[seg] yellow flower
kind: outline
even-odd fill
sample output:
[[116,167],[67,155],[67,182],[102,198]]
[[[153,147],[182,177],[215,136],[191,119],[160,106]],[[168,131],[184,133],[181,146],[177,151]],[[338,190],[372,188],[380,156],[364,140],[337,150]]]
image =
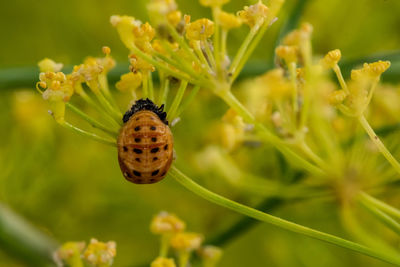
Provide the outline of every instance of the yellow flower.
[[81,261],[81,254],[84,249],[85,245],[85,242],[66,242],[54,253],[54,257],[55,261],[60,263],[61,266],[63,262],[64,262],[72,266],[80,266],[76,264],[82,264]]
[[149,12],[153,12],[158,14],[161,15],[166,15],[174,11],[176,11],[177,7],[175,0],[150,0],[147,6]]
[[180,232],[182,233],[178,233],[172,237],[171,242],[171,246],[175,249],[179,251],[184,251],[189,252],[197,249],[200,248],[204,238],[201,234],[189,232]]
[[231,0],[200,0],[200,4],[204,6],[212,7],[216,7],[221,6],[229,2]]
[[83,257],[86,261],[95,266],[111,266],[113,262],[113,260],[116,255],[116,244],[114,241],[110,241],[106,243],[102,242],[100,242],[96,239],[92,238],[89,245],[88,246],[83,254]]
[[218,19],[221,25],[221,27],[225,29],[226,30],[230,30],[230,29],[239,27],[242,23],[242,20],[238,17],[233,14],[222,11],[218,13]]
[[326,67],[332,68],[338,63],[341,58],[341,51],[338,49],[334,49],[336,50],[329,51],[321,61],[323,66],[328,66]]
[[162,257],[158,257],[151,263],[151,267],[176,267],[174,260],[172,259]]
[[129,49],[132,50],[135,45],[135,38],[133,34],[134,27],[135,28],[137,28],[141,26],[141,22],[139,20],[135,20],[135,18],[130,16],[124,16],[113,15],[110,19],[110,24],[111,22],[112,26],[116,27],[120,37],[125,46]]
[[182,12],[178,10],[174,11],[173,11],[168,14],[167,13],[167,18],[168,22],[172,24],[175,28],[177,26],[180,21],[181,23],[182,17]]
[[46,59],[41,60],[38,64],[40,71],[41,72],[59,72],[63,68],[63,64],[61,63],[57,63],[54,61],[48,58],[44,58]]
[[208,19],[204,18],[203,18],[188,24],[186,30],[186,37],[190,40],[204,40],[212,36],[214,32],[214,22]]
[[129,91],[133,91],[138,88],[141,84],[142,80],[142,76],[140,72],[135,73],[131,72],[129,72],[129,73],[121,75],[120,82],[119,80],[116,84],[116,88],[120,91],[125,92],[129,90]]
[[258,3],[250,6],[246,6],[245,5],[244,10],[238,12],[238,16],[243,20],[243,22],[251,27],[255,26],[256,24],[259,26],[264,22],[267,17],[268,13],[268,7],[264,5],[260,0]]
[[176,216],[167,212],[161,212],[156,216],[154,217],[151,223],[150,228],[151,232],[155,234],[177,233],[183,231],[185,228],[185,223]]
[[219,261],[221,259],[222,255],[223,254],[221,249],[215,246],[208,245],[199,249],[198,252],[199,256],[203,259],[203,265],[211,267],[216,265]]
[[378,60],[380,61],[367,64],[369,63],[364,63],[363,68],[364,72],[369,75],[369,76],[374,78],[378,77],[390,67],[391,63],[388,61],[384,61]]
[[292,63],[293,62],[297,62],[298,49],[297,46],[288,46],[280,45],[282,46],[278,46],[275,50],[276,54],[281,58],[285,60],[286,64]]
[[311,35],[313,31],[313,28],[311,24],[307,23],[303,23],[300,27],[300,28],[293,31],[286,35],[284,39],[283,40],[283,44],[288,45],[297,46],[301,46],[304,41],[309,40],[311,39]]
[[130,65],[130,70],[131,72],[144,71],[155,71],[155,67],[154,66],[143,59],[138,57],[134,55],[130,55],[129,57]]
[[347,93],[343,90],[337,90],[333,92],[332,92],[329,97],[329,101],[332,105],[336,105],[340,104],[346,99],[347,95]]

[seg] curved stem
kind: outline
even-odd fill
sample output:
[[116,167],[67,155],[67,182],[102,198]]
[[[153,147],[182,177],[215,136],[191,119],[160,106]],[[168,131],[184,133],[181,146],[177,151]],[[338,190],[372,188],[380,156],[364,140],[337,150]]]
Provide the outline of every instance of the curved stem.
[[371,140],[378,148],[381,153],[387,160],[398,173],[400,173],[400,164],[393,156],[383,143],[375,133],[371,126],[369,124],[364,115],[361,115],[358,119],[362,126],[365,130],[369,136]]
[[361,193],[358,197],[358,200],[363,207],[374,216],[389,228],[395,232],[396,234],[400,235],[400,224],[387,214],[373,205],[366,199],[364,197]]
[[330,243],[368,256],[399,266],[400,266],[400,257],[389,255],[385,253],[345,239],[309,228],[271,215],[257,210],[233,201],[212,192],[196,183],[174,166],[172,166],[169,173],[172,177],[189,190],[207,200],[221,206],[261,221],[274,225],[292,232],[298,233],[309,237]]
[[361,192],[360,195],[365,201],[367,201],[386,213],[398,219],[400,219],[400,210],[390,205],[389,205],[382,201],[377,199],[370,195],[364,192]]
[[167,111],[168,117],[168,119],[171,120],[175,119],[176,115],[176,113],[180,104],[187,87],[188,83],[187,81],[183,80],[182,79],[181,84],[175,97],[168,112]]
[[88,132],[77,127],[67,122],[58,123],[64,127],[72,130],[86,137],[88,137],[96,141],[100,142],[104,144],[110,145],[115,147],[116,145],[116,141],[117,140],[113,139],[104,138],[93,133]]
[[91,125],[96,128],[97,128],[114,137],[118,136],[118,132],[113,130],[99,122],[90,116],[88,115],[78,108],[70,103],[66,103],[66,106],[69,108],[78,115],[85,120]]

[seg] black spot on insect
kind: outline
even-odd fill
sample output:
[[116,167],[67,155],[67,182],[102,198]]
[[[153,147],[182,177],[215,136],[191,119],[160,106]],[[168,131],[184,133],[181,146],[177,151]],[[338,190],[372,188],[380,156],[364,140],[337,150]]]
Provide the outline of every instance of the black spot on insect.
[[138,126],[134,128],[135,131],[139,131],[140,130],[140,126]]
[[166,175],[166,171],[164,171],[161,175],[162,177]]
[[155,137],[153,137],[151,138],[152,142],[156,142],[157,140],[157,138]]
[[123,146],[124,153],[125,152],[129,151],[127,150],[129,149],[125,146]]
[[140,158],[136,158],[134,159],[138,162],[141,162]]
[[141,141],[141,139],[140,138],[136,138],[134,139],[136,143],[142,142]]
[[152,172],[151,175],[152,176],[154,176],[158,174],[159,172],[159,170],[156,170]]
[[141,175],[141,173],[135,170],[133,170],[133,174],[136,176],[140,177]]
[[153,131],[156,130],[156,126],[151,126],[150,129],[151,130]]
[[153,157],[153,161],[157,161],[158,159],[158,157]]
[[133,152],[135,152],[137,154],[142,154],[143,152],[141,149],[135,148],[134,147]]
[[153,153],[157,153],[159,150],[159,148],[157,147],[150,150],[152,151],[149,152]]
[[140,118],[141,120],[141,117],[137,117],[136,120],[137,122]]
[[129,178],[132,178],[131,174],[127,172],[126,172],[123,174]]
[[168,149],[168,145],[167,143],[164,147],[164,150],[167,150]]

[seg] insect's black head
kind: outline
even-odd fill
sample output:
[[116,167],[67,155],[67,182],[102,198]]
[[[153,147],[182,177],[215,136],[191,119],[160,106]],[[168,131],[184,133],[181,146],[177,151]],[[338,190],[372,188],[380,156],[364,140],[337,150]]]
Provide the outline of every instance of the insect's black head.
[[168,125],[168,121],[166,119],[167,114],[164,110],[164,104],[159,107],[155,104],[149,99],[145,99],[140,99],[135,102],[135,103],[131,108],[131,109],[126,112],[123,117],[123,122],[125,123],[129,120],[132,115],[139,111],[144,110],[148,110],[154,112],[159,117],[161,121],[167,125]]

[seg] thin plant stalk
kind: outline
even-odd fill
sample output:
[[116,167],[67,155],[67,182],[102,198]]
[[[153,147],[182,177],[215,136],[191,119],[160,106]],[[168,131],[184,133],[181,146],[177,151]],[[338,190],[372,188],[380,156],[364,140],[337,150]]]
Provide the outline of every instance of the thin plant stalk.
[[391,255],[363,245],[329,234],[312,229],[271,215],[254,209],[221,196],[201,186],[185,175],[178,169],[174,165],[170,170],[169,174],[178,182],[192,192],[207,200],[221,206],[256,219],[276,226],[283,229],[310,237],[319,240],[323,241],[375,258],[395,265],[400,266],[400,257]]
[[400,174],[400,165],[399,163],[393,156],[380,139],[375,133],[371,126],[369,124],[364,115],[360,115],[358,119],[360,123],[364,129],[367,133],[371,140],[377,147],[381,153],[387,160],[398,173]]
[[116,139],[105,138],[97,135],[93,133],[88,132],[73,125],[69,123],[64,121],[59,123],[62,126],[66,128],[74,131],[82,135],[82,136],[89,137],[89,138],[104,144],[110,145],[115,147],[116,145]]
[[377,199],[370,195],[364,192],[360,192],[359,194],[362,198],[363,200],[368,202],[386,213],[400,220],[400,210],[378,199]]
[[101,123],[96,120],[90,116],[88,115],[77,107],[70,103],[66,103],[66,106],[70,109],[75,113],[85,120],[91,125],[96,128],[97,128],[110,135],[115,138],[118,134],[118,132],[113,130]]
[[167,114],[168,114],[168,119],[172,119],[172,120],[176,118],[176,113],[180,104],[187,87],[188,83],[187,81],[183,80],[182,79],[180,86],[176,95]]

